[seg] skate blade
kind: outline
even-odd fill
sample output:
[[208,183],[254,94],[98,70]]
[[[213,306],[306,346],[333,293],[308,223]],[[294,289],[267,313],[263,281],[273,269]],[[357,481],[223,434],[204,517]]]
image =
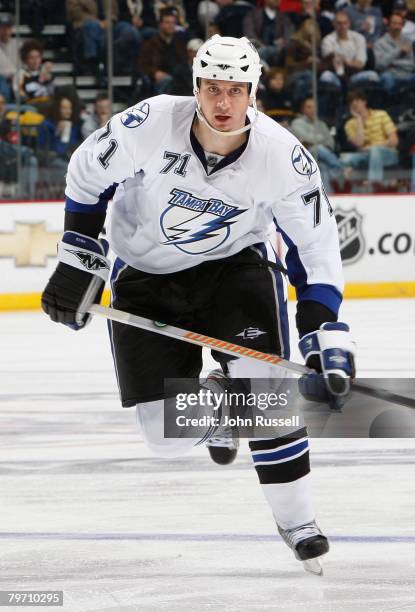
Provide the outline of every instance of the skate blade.
[[317,557],[313,559],[304,560],[303,563],[304,569],[308,572],[313,573],[311,574],[322,576],[323,574],[323,569],[322,564],[320,560],[320,557]]

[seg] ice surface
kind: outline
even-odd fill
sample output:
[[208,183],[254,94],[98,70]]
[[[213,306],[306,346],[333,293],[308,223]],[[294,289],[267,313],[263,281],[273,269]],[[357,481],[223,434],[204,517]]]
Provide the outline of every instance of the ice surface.
[[[63,589],[65,606],[46,610],[126,612],[137,611],[211,611],[370,612],[415,610],[415,441],[411,439],[313,439],[312,449],[315,502],[319,524],[331,538],[331,550],[324,563],[325,577],[308,576],[279,538],[253,469],[245,442],[234,465],[222,468],[211,463],[204,448],[196,449],[190,457],[168,461],[151,457],[136,433],[134,410],[120,409],[104,321],[95,319],[87,329],[77,333],[52,323],[41,313],[0,314],[1,351],[0,356],[0,589]],[[357,300],[346,303],[341,316],[351,324],[358,346],[360,375],[369,376],[415,376],[415,300]],[[207,355],[205,371],[213,364]]]

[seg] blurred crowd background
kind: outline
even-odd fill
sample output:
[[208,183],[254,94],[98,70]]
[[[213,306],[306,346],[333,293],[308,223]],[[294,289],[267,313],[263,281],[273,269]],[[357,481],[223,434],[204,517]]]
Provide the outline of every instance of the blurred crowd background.
[[55,199],[63,196],[66,169],[71,153],[89,134],[106,123],[112,114],[145,98],[156,94],[192,95],[191,65],[195,54],[205,39],[216,33],[226,36],[247,36],[258,50],[263,64],[263,73],[258,94],[259,109],[292,131],[318,159],[327,191],[337,193],[415,192],[415,0],[65,0],[0,0],[0,199]]

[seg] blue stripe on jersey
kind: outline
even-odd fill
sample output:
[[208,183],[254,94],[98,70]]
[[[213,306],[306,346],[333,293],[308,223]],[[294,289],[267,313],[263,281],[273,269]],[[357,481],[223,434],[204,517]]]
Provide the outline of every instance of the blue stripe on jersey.
[[98,212],[106,212],[108,203],[109,200],[113,197],[117,187],[118,187],[118,183],[114,182],[114,183],[105,189],[98,197],[98,201],[94,204],[85,204],[77,202],[73,200],[67,196],[65,203],[65,210],[71,212],[91,214]]
[[117,280],[119,274],[122,269],[122,268],[126,266],[126,263],[119,257],[118,256],[115,260],[112,270],[111,275],[110,281],[112,287],[113,283]]
[[281,234],[288,248],[288,251],[285,260],[288,272],[289,279],[291,283],[296,289],[297,299],[299,302],[309,300],[319,302],[328,308],[337,315],[343,298],[341,292],[334,286],[327,284],[307,284],[307,274],[299,256],[297,247],[288,236],[278,225],[275,219],[274,221],[277,229]]
[[322,303],[334,313],[338,315],[339,310],[343,297],[336,287],[326,284],[314,284],[305,286],[300,297],[297,290],[298,300],[301,301],[310,300]]
[[252,456],[254,463],[259,462],[269,462],[277,460],[283,459],[294,456],[301,452],[309,447],[308,439],[296,444],[295,444],[287,448],[283,448],[279,449],[274,452],[270,453],[264,453],[253,455]]
[[65,211],[77,213],[93,214],[99,212],[103,212],[105,213],[107,209],[108,201],[101,201],[93,205],[79,203],[66,196],[65,203]]
[[[275,278],[279,310],[278,316],[280,324],[282,338],[280,338],[280,342],[282,350],[281,357],[286,359],[290,359],[290,348],[289,325],[288,315],[284,289],[284,281],[282,273],[277,271],[270,267],[269,271]],[[261,252],[262,256],[265,260],[268,260],[268,255],[266,247],[264,243],[260,243],[253,245]],[[283,265],[282,263],[273,249],[272,248],[275,259],[275,263]]]
[[[111,307],[115,297],[114,288],[114,283],[118,278],[119,275],[126,265],[126,264],[121,258],[117,257],[115,261],[112,269],[110,282],[111,286]],[[119,377],[117,368],[117,364],[115,356],[115,347],[113,339],[113,323],[109,318],[107,321],[107,326],[110,340],[112,356],[113,358],[117,381],[119,392],[121,397],[121,390],[119,382]]]

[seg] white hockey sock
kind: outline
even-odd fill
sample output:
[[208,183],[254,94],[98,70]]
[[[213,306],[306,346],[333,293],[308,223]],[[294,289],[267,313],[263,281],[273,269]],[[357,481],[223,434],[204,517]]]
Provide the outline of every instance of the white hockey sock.
[[191,438],[164,438],[164,404],[163,400],[156,400],[156,401],[141,403],[136,405],[136,419],[142,436],[147,446],[155,455],[160,457],[171,458],[183,456],[189,453],[198,440]]
[[272,510],[275,519],[278,525],[284,529],[291,529],[310,522],[314,519],[314,511],[312,502],[311,481],[311,476],[308,474],[292,482],[267,484],[261,485],[264,494]]

